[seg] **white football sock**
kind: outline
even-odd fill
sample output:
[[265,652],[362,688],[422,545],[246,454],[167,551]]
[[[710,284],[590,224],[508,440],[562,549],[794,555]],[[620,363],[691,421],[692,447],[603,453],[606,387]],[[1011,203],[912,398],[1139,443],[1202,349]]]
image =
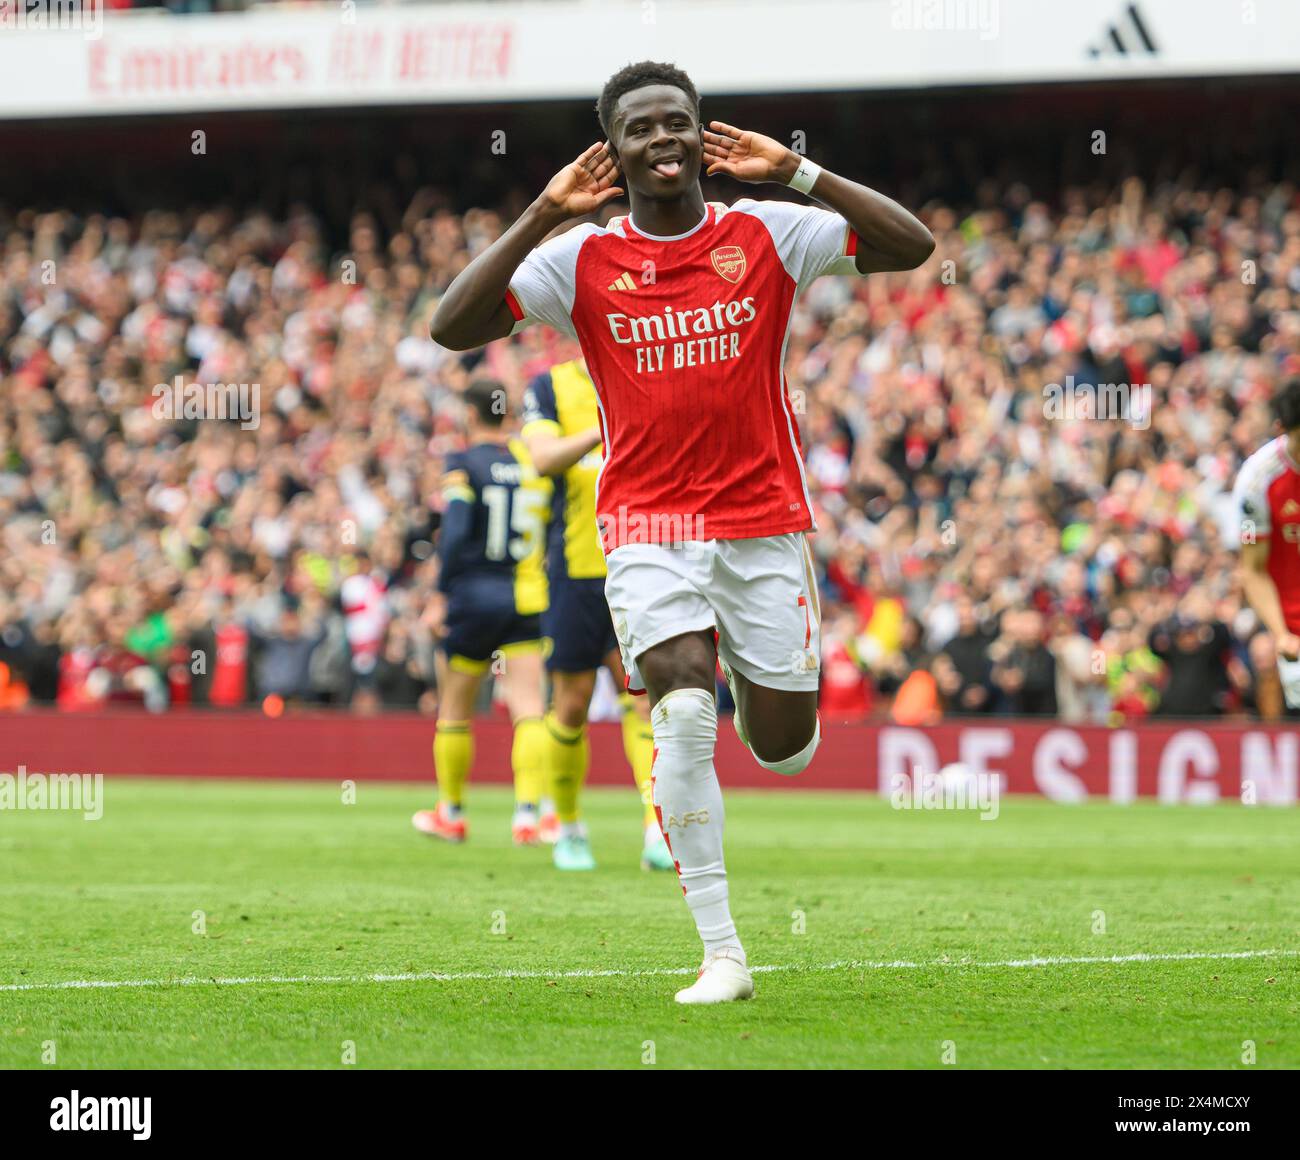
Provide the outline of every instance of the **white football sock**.
[[734,957],[744,964],[744,955],[729,908],[723,852],[724,809],[721,791],[713,763],[717,729],[716,705],[712,693],[702,689],[688,688],[671,691],[658,702],[650,716],[657,753],[652,770],[653,798],[669,848],[678,866],[681,885],[705,947],[705,957],[727,947]]

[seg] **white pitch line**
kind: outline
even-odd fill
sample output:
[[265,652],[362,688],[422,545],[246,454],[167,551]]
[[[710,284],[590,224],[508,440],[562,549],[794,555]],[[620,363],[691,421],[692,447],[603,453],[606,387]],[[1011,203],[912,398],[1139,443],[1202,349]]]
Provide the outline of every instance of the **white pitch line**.
[[[0,984],[0,992],[193,986],[226,986],[370,983],[588,979],[684,976],[696,973],[695,967],[673,968],[546,971],[518,970],[455,972],[423,972],[391,974],[218,977],[183,977],[171,979],[99,980]],[[949,960],[915,961],[881,961],[845,960],[822,964],[786,964],[753,966],[752,973],[949,968],[1038,968],[1055,966],[1246,959],[1299,956],[1300,950],[1273,950],[1222,952],[1152,953],[1084,957],[1052,956],[994,961]]]

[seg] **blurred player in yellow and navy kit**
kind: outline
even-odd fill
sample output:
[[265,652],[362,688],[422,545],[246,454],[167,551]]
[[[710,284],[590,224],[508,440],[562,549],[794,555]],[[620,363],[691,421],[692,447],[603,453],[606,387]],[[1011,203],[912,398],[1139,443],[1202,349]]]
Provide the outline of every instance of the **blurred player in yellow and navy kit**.
[[428,617],[442,639],[438,665],[439,707],[433,750],[440,799],[435,809],[416,812],[412,824],[424,833],[458,843],[467,837],[462,795],[473,763],[472,712],[483,676],[493,666],[514,725],[512,756],[516,801],[512,830],[516,844],[533,845],[539,842],[539,805],[545,787],[547,734],[543,724],[543,631],[539,616],[547,606],[547,582],[544,568],[545,528],[554,484],[536,473],[524,444],[504,430],[505,390],[496,380],[478,379],[465,390],[469,447],[448,457],[443,484],[445,507],[438,540],[440,594]]
[[[525,396],[522,436],[540,474],[556,477],[547,553],[550,604],[542,625],[553,645],[545,663],[551,677],[553,704],[545,718],[551,785],[560,827],[553,858],[560,869],[592,869],[595,865],[579,810],[579,797],[590,759],[586,730],[587,715],[599,666],[608,666],[620,690],[626,687],[616,636],[604,592],[606,566],[596,523],[596,483],[602,460],[597,397],[583,359],[557,365],[531,382]],[[624,748],[645,807],[642,863],[646,868],[673,869],[673,863],[658,823],[651,796],[653,737],[644,700],[622,693]]]

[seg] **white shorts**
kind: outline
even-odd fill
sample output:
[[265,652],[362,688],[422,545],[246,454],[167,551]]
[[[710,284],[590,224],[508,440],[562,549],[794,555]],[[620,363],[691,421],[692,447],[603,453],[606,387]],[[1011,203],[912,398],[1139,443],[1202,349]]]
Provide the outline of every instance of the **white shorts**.
[[1285,699],[1288,708],[1295,709],[1300,708],[1300,660],[1290,661],[1278,656],[1277,664]]
[[756,684],[780,690],[816,691],[819,679],[820,611],[807,539],[802,532],[760,538],[687,542],[681,545],[629,544],[616,548],[608,555],[605,589],[631,692],[645,691],[635,659],[656,645],[687,632],[715,629],[718,634],[718,652],[723,662]]

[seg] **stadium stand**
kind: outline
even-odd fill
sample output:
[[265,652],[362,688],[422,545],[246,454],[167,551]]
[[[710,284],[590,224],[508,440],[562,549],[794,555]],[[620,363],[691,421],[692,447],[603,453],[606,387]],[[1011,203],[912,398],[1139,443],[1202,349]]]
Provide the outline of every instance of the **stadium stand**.
[[[1103,722],[1157,715],[1282,715],[1273,658],[1234,581],[1228,496],[1237,465],[1268,436],[1268,396],[1300,367],[1300,206],[1292,173],[1254,139],[1255,168],[1233,166],[1231,108],[1208,121],[1200,158],[1176,144],[1195,108],[1174,124],[1122,182],[1017,151],[1015,167],[986,163],[998,130],[950,146],[934,139],[905,157],[909,123],[898,118],[868,167],[890,193],[905,187],[939,242],[924,270],[862,281],[822,280],[801,302],[786,367],[820,522],[814,541],[825,605],[823,711],[842,720],[992,714]],[[153,709],[263,701],[433,711],[432,640],[426,623],[441,460],[461,440],[458,396],[478,358],[519,398],[529,375],[576,352],[556,335],[530,333],[465,359],[431,343],[426,324],[442,287],[506,224],[531,186],[500,189],[489,203],[481,165],[456,188],[423,184],[418,164],[378,200],[362,187],[296,171],[291,157],[268,176],[269,208],[194,190],[144,209],[138,196],[105,192],[98,213],[76,195],[0,211],[0,710],[47,702],[71,710],[121,702]],[[158,390],[180,383],[258,384],[256,425],[160,415]],[[339,588],[363,567],[381,588],[383,633],[372,680],[357,689]],[[1110,419],[1094,415],[1098,383],[1131,387]],[[956,102],[933,98],[916,116],[962,125]],[[843,98],[825,98],[818,115],[842,126],[853,113]],[[292,193],[320,179],[319,213],[308,212]],[[419,140],[406,137],[391,162],[400,173]],[[514,170],[545,172],[550,150]],[[772,108],[759,99],[744,106],[758,121]],[[1071,97],[1081,126],[1094,110]]]

